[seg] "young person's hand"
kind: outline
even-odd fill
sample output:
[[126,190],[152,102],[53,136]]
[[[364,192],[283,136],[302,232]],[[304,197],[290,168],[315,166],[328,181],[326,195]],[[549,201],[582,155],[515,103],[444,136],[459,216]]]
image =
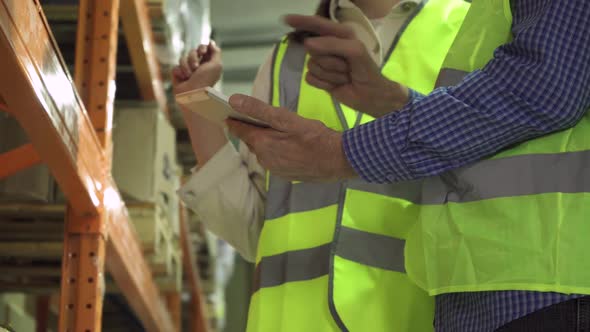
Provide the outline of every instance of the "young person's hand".
[[[173,70],[173,85],[175,94],[190,91],[195,89],[214,86],[221,77],[222,70],[221,51],[212,40],[209,45],[201,45],[197,48],[193,50],[186,56],[181,58],[178,65]],[[201,166],[205,164],[227,143],[227,139],[222,128],[203,117],[197,113],[193,112],[182,106],[180,106],[190,137],[193,150]]]
[[220,78],[223,69],[221,57],[221,50],[213,41],[208,45],[201,45],[197,48],[191,51],[188,55],[181,58],[178,66],[173,68],[173,84],[175,93],[181,93],[196,89],[215,85]]

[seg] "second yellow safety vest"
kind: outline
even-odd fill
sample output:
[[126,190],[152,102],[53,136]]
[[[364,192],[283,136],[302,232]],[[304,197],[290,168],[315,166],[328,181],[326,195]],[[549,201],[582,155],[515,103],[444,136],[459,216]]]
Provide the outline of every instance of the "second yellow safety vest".
[[[590,233],[590,112],[586,112],[580,122],[572,128],[527,141],[474,164],[424,181],[420,212],[417,224],[409,233],[406,244],[406,268],[411,278],[432,295],[455,292],[511,290],[590,294],[590,257],[587,253],[587,239]],[[445,62],[438,81],[440,85],[454,85],[470,72],[481,69],[494,57],[494,50],[513,39],[510,0],[474,0],[470,10]]]

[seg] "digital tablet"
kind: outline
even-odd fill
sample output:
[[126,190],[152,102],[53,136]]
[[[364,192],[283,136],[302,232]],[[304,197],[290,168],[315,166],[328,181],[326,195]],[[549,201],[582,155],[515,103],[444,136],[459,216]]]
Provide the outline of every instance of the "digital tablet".
[[225,119],[230,118],[248,123],[254,125],[262,127],[270,127],[269,125],[261,121],[235,111],[230,105],[226,96],[212,88],[206,86],[205,88],[197,89],[175,95],[176,101],[190,110],[197,113],[207,119],[221,126],[225,126]]

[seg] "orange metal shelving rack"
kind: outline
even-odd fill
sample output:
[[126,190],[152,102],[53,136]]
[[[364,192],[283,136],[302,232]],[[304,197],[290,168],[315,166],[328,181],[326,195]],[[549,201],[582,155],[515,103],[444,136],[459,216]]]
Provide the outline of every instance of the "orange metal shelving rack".
[[[179,294],[168,294],[165,299],[157,288],[129,219],[125,205],[111,176],[111,134],[113,115],[118,24],[121,17],[126,36],[132,50],[132,58],[143,98],[157,101],[164,112],[166,103],[158,66],[154,55],[150,24],[145,0],[80,0],[75,65],[75,80],[71,79],[38,0],[0,0],[0,111],[10,112],[19,122],[30,138],[30,144],[0,156],[0,178],[40,162],[47,164],[69,201],[65,226],[60,303],[59,331],[82,332],[101,331],[101,319],[104,288],[104,267],[108,270],[126,298],[129,304],[148,331],[175,331],[180,327]],[[208,331],[195,266],[186,260],[192,291],[197,298],[193,306],[195,321],[192,331]],[[187,243],[183,243],[184,250],[191,250]],[[187,252],[184,256],[192,257],[193,253]],[[182,241],[188,241],[185,233]]]

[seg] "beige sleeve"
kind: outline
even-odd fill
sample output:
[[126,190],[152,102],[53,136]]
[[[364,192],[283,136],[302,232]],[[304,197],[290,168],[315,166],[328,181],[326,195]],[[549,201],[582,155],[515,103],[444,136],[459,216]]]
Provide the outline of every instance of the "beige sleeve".
[[[195,212],[210,231],[230,244],[248,261],[255,261],[258,241],[264,219],[266,193],[265,184],[265,171],[259,164],[255,155],[250,152],[245,144],[240,142],[237,152],[232,143],[230,141],[204,165],[194,172],[186,183],[178,190],[178,194],[185,204]],[[271,76],[272,68],[272,54],[259,69],[253,85],[253,96],[266,102],[270,101]]]

